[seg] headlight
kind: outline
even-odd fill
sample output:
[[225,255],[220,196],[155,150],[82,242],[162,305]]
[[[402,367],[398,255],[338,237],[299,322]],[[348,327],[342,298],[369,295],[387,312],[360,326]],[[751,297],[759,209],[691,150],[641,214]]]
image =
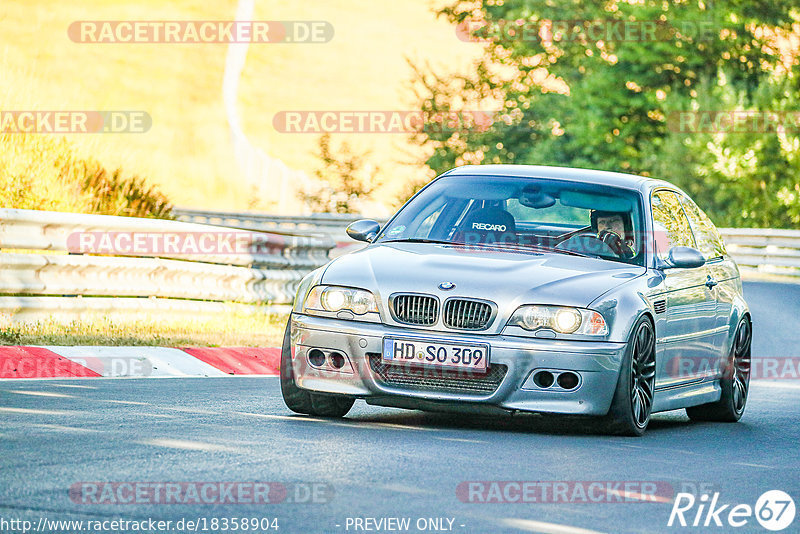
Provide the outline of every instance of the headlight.
[[575,334],[595,336],[604,336],[608,334],[608,328],[602,315],[595,311],[591,310],[567,307],[536,305],[526,305],[518,308],[512,316],[508,324],[518,326],[527,330],[550,329],[563,334]]
[[331,312],[335,312],[344,310],[349,311],[357,315],[363,315],[369,312],[377,312],[377,304],[371,292],[364,290],[335,286],[315,286],[309,293],[304,302],[304,311],[311,310],[315,310]]

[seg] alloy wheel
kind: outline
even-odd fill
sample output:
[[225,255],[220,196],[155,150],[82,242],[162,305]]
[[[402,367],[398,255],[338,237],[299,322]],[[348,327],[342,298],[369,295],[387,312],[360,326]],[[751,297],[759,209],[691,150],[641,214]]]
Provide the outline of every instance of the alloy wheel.
[[631,404],[634,421],[641,429],[647,425],[652,411],[654,391],[655,373],[655,339],[653,329],[649,322],[644,321],[639,326],[636,332],[631,360],[630,378],[631,390]]
[[748,321],[742,321],[739,326],[734,342],[732,352],[732,391],[734,408],[737,413],[743,411],[747,400],[751,367],[750,349],[752,338],[750,325]]

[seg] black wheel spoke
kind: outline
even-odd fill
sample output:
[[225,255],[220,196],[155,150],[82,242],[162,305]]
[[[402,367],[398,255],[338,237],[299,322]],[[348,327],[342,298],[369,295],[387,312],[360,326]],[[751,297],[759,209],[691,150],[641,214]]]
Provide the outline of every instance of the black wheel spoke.
[[642,328],[638,331],[637,346],[637,350],[641,351],[647,347],[647,343],[646,330]]
[[732,364],[733,370],[732,377],[731,390],[733,405],[734,409],[738,412],[744,409],[748,393],[748,385],[751,367],[750,347],[752,342],[752,338],[750,326],[748,321],[745,320],[740,323],[735,339],[734,346],[732,352]]
[[747,322],[743,322],[740,326],[740,328],[736,337],[736,351],[735,353],[737,357],[745,355],[748,351],[750,347],[751,341],[750,329]]
[[641,422],[641,415],[642,405],[641,400],[638,389],[634,393],[632,403],[633,401],[633,408],[634,416],[637,422]]
[[639,326],[632,340],[633,344],[631,356],[631,411],[637,426],[642,427],[647,424],[652,410],[655,370],[654,336],[651,325],[644,321]]
[[643,399],[645,400],[645,403],[649,408],[652,404],[652,393],[649,389],[649,388],[645,386],[643,387],[642,387],[640,391],[641,391],[643,395]]
[[639,423],[643,425],[649,416],[650,410],[650,405],[646,402],[644,394],[642,388],[639,391],[639,401],[641,405],[640,418]]
[[734,406],[737,411],[742,409],[744,405],[746,398],[746,389],[744,384],[741,380],[737,379],[734,384],[733,396]]

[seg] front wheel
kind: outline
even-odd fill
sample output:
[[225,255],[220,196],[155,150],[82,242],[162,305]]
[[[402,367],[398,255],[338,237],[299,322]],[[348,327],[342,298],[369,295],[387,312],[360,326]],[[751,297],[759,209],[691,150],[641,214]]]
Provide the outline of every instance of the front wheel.
[[748,396],[751,362],[752,325],[746,316],[739,323],[728,360],[720,382],[722,393],[720,400],[712,403],[686,408],[687,415],[694,421],[738,422],[744,412]]
[[300,388],[296,385],[292,363],[290,331],[291,325],[291,317],[285,330],[282,348],[280,366],[280,386],[283,399],[287,407],[294,412],[307,415],[336,418],[344,417],[353,406],[355,399],[350,397],[310,392]]
[[653,405],[655,377],[655,334],[653,326],[648,318],[643,317],[634,326],[622,364],[620,374],[610,410],[604,421],[605,431],[611,434],[637,437],[643,435],[649,423]]

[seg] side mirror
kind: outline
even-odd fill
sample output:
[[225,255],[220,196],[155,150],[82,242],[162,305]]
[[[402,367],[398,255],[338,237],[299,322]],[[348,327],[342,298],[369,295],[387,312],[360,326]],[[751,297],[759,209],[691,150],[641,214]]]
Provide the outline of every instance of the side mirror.
[[705,263],[705,259],[702,253],[695,248],[682,246],[677,246],[670,249],[668,257],[668,260],[662,268],[666,269],[671,268],[695,268],[703,266]]
[[368,219],[363,219],[351,223],[346,229],[348,236],[355,240],[370,243],[376,238],[381,226],[376,221]]

